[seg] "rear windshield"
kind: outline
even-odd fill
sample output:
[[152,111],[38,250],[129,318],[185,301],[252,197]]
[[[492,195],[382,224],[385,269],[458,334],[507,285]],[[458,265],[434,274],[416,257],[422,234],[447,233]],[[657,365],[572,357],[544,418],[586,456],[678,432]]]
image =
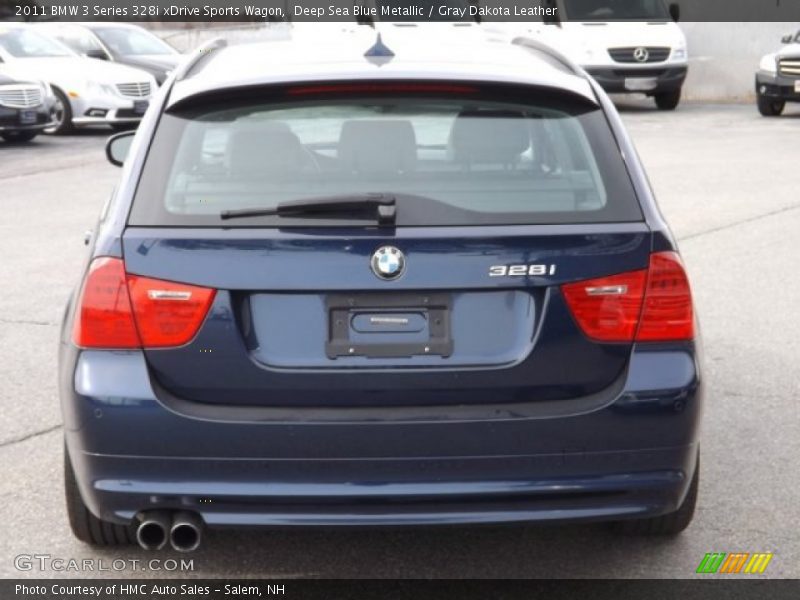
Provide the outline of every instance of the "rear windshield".
[[335,196],[382,194],[396,198],[396,226],[617,222],[641,220],[641,214],[625,166],[602,112],[590,104],[554,100],[522,103],[490,99],[468,93],[432,95],[377,94],[364,97],[295,93],[264,101],[236,101],[179,110],[162,116],[148,156],[128,223],[141,226],[336,226],[359,220],[351,215],[256,216],[222,221],[222,211],[273,208],[283,202]]

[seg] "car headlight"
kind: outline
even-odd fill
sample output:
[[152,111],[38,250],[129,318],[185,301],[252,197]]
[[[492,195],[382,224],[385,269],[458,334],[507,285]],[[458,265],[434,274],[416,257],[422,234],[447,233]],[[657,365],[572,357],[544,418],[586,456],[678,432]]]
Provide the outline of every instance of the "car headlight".
[[776,56],[775,54],[770,54],[763,57],[762,58],[759,64],[759,70],[771,73],[776,73],[777,69]]
[[687,51],[685,47],[678,47],[673,50],[672,55],[672,60],[685,60],[687,57]]

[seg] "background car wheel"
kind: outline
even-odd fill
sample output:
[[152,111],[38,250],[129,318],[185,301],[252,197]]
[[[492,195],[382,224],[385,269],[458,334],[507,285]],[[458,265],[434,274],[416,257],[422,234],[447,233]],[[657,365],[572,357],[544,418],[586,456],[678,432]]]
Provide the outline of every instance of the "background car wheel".
[[635,535],[676,535],[686,529],[692,520],[695,512],[698,493],[700,464],[698,455],[695,470],[688,492],[683,502],[677,511],[657,517],[622,521],[612,523],[612,529],[620,533]]
[[762,116],[778,116],[783,112],[785,105],[785,101],[770,99],[762,96],[758,96],[757,101],[758,110]]
[[62,91],[56,88],[52,88],[56,99],[53,109],[54,125],[45,130],[46,133],[60,135],[66,134],[72,132],[74,128],[72,121],[73,116],[71,106],[68,99]]
[[14,143],[15,142],[27,142],[32,140],[38,135],[39,131],[8,131],[10,132],[5,132],[0,135],[5,141]]
[[135,535],[132,527],[123,526],[101,520],[91,513],[82,500],[68,454],[65,445],[64,454],[64,480],[67,512],[71,529],[76,538],[88,544],[102,546],[126,545],[135,543]]
[[659,110],[675,110],[680,103],[681,95],[681,89],[672,91],[653,94],[656,105]]

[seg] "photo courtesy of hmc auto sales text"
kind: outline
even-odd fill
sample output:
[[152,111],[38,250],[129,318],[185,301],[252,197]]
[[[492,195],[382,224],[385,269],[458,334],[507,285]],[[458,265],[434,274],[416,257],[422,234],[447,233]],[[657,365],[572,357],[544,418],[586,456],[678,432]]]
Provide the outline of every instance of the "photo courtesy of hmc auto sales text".
[[[98,583],[54,583],[30,584],[14,583],[14,597],[32,599],[55,598],[66,600],[85,598],[95,598],[99,600],[108,600],[114,598],[144,598],[150,600],[158,598],[170,599],[175,598],[223,598],[227,597],[240,598],[256,598],[272,596],[285,596],[287,587],[282,583],[236,584],[219,582],[207,583],[140,582],[118,582],[102,581]],[[4,596],[3,600],[10,600]]]

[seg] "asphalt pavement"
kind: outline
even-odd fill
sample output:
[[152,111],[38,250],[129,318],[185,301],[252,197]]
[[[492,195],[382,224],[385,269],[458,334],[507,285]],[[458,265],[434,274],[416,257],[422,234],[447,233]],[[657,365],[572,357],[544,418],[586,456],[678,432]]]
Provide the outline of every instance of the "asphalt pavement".
[[102,558],[107,569],[114,559],[190,558],[194,569],[181,575],[201,577],[691,577],[706,552],[774,552],[764,577],[800,577],[800,365],[800,159],[800,108],[790,108],[782,119],[762,119],[753,106],[685,104],[675,113],[659,113],[646,102],[625,101],[620,109],[642,157],[663,210],[677,235],[693,284],[705,346],[707,398],[702,441],[702,470],[699,505],[695,520],[684,534],[671,539],[619,537],[601,526],[554,526],[328,530],[210,531],[201,549],[188,557],[167,551],[150,555],[137,547],[94,549],[73,540],[67,524],[62,491],[62,431],[56,384],[57,337],[64,304],[85,257],[84,232],[91,227],[121,173],[106,162],[102,148],[109,131],[85,132],[70,137],[41,137],[27,145],[0,144],[0,500],[0,577],[123,576],[151,577],[169,575],[140,564],[117,571],[63,572],[50,569],[18,571],[16,556],[42,555],[65,559]]

